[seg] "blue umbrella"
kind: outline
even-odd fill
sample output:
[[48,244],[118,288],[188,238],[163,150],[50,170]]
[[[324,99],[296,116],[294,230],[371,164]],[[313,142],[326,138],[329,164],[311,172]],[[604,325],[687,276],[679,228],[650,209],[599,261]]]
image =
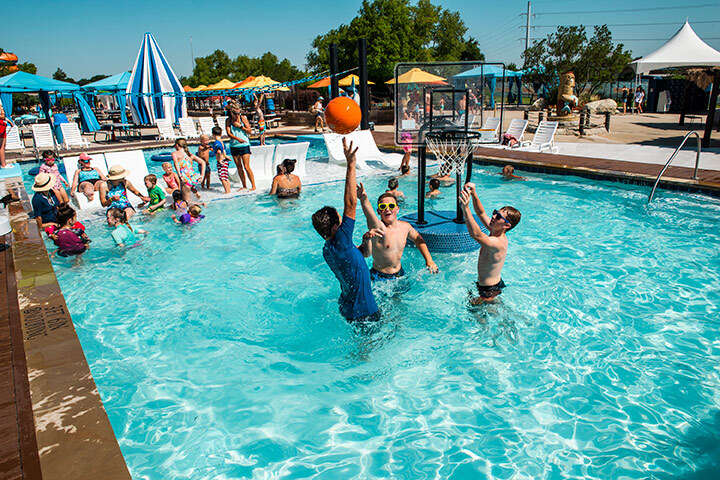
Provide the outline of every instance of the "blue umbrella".
[[139,124],[153,124],[157,118],[170,118],[174,124],[178,118],[187,116],[186,101],[183,88],[153,37],[150,33],[145,33],[142,43],[127,86],[127,92],[134,123]]

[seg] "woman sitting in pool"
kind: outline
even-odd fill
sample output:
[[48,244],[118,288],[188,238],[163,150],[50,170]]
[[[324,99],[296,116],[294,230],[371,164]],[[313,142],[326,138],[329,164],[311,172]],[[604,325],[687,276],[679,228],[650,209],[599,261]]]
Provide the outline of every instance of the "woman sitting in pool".
[[135,214],[135,210],[130,203],[126,192],[129,190],[145,202],[149,202],[150,198],[140,193],[126,178],[130,174],[122,165],[114,165],[110,167],[106,182],[101,184],[100,191],[100,198],[102,206],[108,207],[106,214],[108,217],[108,224],[110,221],[109,212],[114,208],[124,211],[128,220]]
[[88,155],[84,153],[79,156],[78,163],[78,168],[75,173],[72,182],[71,191],[71,195],[75,196],[77,192],[81,192],[87,197],[88,201],[94,200],[94,193],[100,189],[102,182],[107,180],[104,174],[98,169],[90,164],[92,158]]
[[282,174],[275,177],[272,184],[270,195],[277,195],[278,198],[296,198],[299,196],[301,189],[301,179],[296,175],[292,174],[295,168],[296,160],[294,159],[285,159],[282,163]]
[[[184,138],[180,138],[175,141],[175,150],[172,154],[173,163],[180,179],[180,186],[184,201],[189,201],[191,192],[194,192],[199,200],[200,196],[195,187],[196,184],[204,177],[206,166],[205,161],[190,152],[187,147],[187,143]],[[193,168],[193,161],[195,161],[201,166],[199,175]]]

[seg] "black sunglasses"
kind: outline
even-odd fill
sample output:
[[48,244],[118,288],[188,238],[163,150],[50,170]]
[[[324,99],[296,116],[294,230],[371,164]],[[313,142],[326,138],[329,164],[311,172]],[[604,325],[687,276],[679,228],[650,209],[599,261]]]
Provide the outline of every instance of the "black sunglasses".
[[505,221],[508,225],[511,225],[510,221],[501,214],[498,210],[494,210],[493,213],[493,217],[495,217],[497,219],[501,219]]

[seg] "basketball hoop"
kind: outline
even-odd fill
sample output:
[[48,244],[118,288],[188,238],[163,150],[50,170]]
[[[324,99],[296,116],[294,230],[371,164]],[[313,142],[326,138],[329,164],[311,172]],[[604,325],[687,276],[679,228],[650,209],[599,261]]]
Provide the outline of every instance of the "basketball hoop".
[[439,172],[440,176],[447,176],[454,172],[461,174],[465,166],[466,160],[477,144],[480,137],[480,133],[454,129],[456,130],[438,130],[425,133],[425,139],[428,149],[434,154],[436,158],[441,164]]

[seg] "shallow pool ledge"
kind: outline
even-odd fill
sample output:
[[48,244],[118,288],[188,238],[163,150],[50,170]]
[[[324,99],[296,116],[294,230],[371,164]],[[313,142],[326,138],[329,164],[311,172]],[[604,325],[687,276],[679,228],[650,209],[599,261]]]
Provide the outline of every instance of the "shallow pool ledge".
[[12,253],[21,326],[38,454],[43,479],[131,479],[128,470],[89,368],[42,238],[34,220],[29,218],[30,204],[20,177],[6,182],[9,191],[22,199],[22,203],[11,204],[11,224],[13,231]]

